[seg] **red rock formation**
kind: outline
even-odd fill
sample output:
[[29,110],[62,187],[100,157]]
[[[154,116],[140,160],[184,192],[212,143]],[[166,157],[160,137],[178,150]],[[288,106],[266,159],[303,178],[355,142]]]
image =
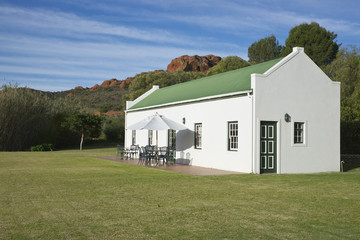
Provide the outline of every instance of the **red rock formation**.
[[128,77],[128,78],[122,81],[121,80],[120,88],[124,88],[126,84],[127,85],[131,83],[130,82],[136,78],[132,77]]
[[98,90],[100,86],[97,84],[96,83],[93,87],[88,89],[88,91],[93,91]]
[[121,82],[121,81],[118,80],[113,78],[114,79],[107,80],[103,82],[100,86],[103,87],[109,87],[114,86]]
[[221,58],[222,57],[212,55],[200,56],[196,55],[192,56],[185,55],[180,57],[179,57],[172,60],[171,62],[167,67],[167,71],[172,72],[180,70],[183,71],[194,71],[207,72],[209,68],[210,68],[216,65],[220,62]]
[[76,95],[72,92],[68,94],[67,93],[66,97],[72,97]]
[[74,88],[76,89],[74,90],[85,90],[82,86],[78,86]]

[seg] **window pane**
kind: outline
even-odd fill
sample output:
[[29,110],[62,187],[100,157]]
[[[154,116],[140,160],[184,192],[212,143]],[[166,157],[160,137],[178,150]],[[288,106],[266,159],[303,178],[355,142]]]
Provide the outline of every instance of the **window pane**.
[[132,130],[132,145],[136,145],[136,130]]
[[233,123],[228,123],[229,134],[228,139],[229,137],[229,147],[228,145],[229,150],[237,150],[238,148],[238,123],[236,122],[231,122]]
[[176,144],[176,131],[174,130],[169,129],[168,132],[168,147],[173,148],[175,148]]
[[295,122],[294,125],[294,142],[295,144],[299,144],[304,143],[304,123],[302,122]]
[[202,124],[195,124],[195,148],[201,148],[202,146]]

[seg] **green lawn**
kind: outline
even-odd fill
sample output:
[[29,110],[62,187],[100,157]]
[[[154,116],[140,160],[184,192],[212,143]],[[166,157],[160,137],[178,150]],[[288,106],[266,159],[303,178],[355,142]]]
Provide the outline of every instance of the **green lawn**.
[[97,159],[92,156],[114,156],[115,148],[104,148],[83,151],[73,150],[41,153],[27,152],[0,152],[0,239],[360,239],[360,170],[356,169],[343,173],[305,174],[289,175],[260,175],[190,176],[177,173]]

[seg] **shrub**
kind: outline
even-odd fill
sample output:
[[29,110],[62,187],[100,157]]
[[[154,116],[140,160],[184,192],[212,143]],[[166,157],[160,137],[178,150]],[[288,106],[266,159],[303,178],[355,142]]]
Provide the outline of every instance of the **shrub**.
[[53,151],[54,149],[53,145],[51,144],[39,144],[41,145],[32,146],[30,150],[33,152],[42,151]]
[[111,142],[115,142],[122,143],[124,139],[124,117],[120,116],[122,117],[114,117],[108,120],[105,125],[104,132],[106,141]]
[[32,146],[45,142],[55,144],[59,146],[60,141],[66,143],[71,142],[71,135],[67,134],[63,134],[64,130],[60,127],[61,120],[77,111],[78,105],[76,102],[65,99],[54,100],[42,92],[26,88],[20,88],[16,86],[8,85],[3,85],[0,94],[0,151],[19,151],[28,149]]
[[39,133],[44,126],[46,126],[49,118],[49,109],[47,101],[48,99],[37,92],[30,89],[7,86],[3,86],[3,89],[0,94],[0,150],[11,151],[25,150],[34,144],[38,143],[39,139]]

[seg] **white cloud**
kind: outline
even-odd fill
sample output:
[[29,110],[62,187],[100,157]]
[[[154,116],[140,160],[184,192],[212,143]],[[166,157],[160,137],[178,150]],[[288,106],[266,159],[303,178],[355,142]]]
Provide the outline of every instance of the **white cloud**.
[[124,79],[140,72],[166,68],[171,59],[183,55],[201,55],[214,54],[222,57],[236,55],[246,59],[248,47],[252,42],[273,33],[280,41],[284,41],[290,29],[300,23],[315,21],[327,29],[343,36],[355,36],[356,41],[360,35],[360,24],[356,21],[330,15],[316,15],[317,11],[306,11],[312,8],[319,7],[315,3],[305,4],[298,0],[297,8],[293,8],[293,3],[282,1],[236,1],[222,0],[194,1],[136,0],[126,3],[113,0],[97,1],[77,1],[65,0],[59,2],[59,11],[54,9],[16,7],[15,3],[11,5],[0,4],[0,76],[10,76],[15,80],[40,86],[52,79],[62,79],[61,82],[54,81],[54,86],[77,85],[91,86],[104,80],[114,77]]
[[149,29],[145,30],[137,28],[105,23],[84,18],[78,16],[73,14],[61,12],[55,12],[47,10],[36,9],[31,10],[11,7],[2,7],[0,9],[1,14],[0,17],[0,22],[7,25],[9,27],[21,29],[25,31],[31,29],[31,31],[40,32],[46,31],[46,34],[65,35],[78,34],[107,35],[127,38],[145,41],[171,43],[181,43],[179,38],[164,30],[158,29]]

